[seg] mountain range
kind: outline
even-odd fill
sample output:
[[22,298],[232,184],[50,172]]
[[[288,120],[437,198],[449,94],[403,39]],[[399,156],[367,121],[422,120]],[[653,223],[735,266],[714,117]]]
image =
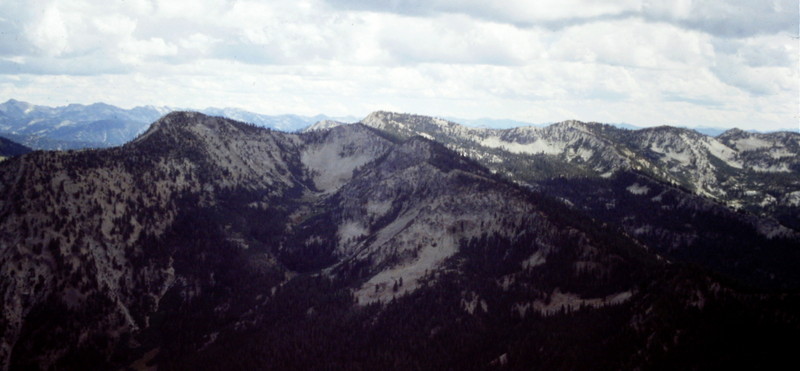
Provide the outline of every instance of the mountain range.
[[[784,132],[761,134],[732,129],[714,138],[686,129],[667,127],[626,130],[603,124],[567,121],[546,127],[525,127],[509,129],[468,128],[456,123],[432,117],[376,111],[361,122],[400,138],[422,136],[443,143],[451,149],[480,163],[493,171],[526,186],[560,198],[572,207],[583,210],[599,220],[616,225],[663,253],[697,262],[713,259],[719,270],[741,278],[747,274],[749,283],[763,285],[769,281],[788,282],[782,279],[775,280],[775,270],[762,270],[760,261],[787,256],[770,250],[773,237],[791,235],[800,229],[800,139],[800,133]],[[766,241],[756,241],[736,237],[742,228],[757,231]],[[794,275],[794,266],[786,265],[782,276]],[[717,220],[719,228],[710,231],[708,220]],[[795,250],[791,243],[777,249],[789,252]],[[721,256],[730,261],[721,267]],[[762,246],[766,253],[755,253]]]
[[303,132],[289,133],[195,112],[170,112],[130,142],[111,148],[74,151],[42,151],[16,156],[0,163],[0,284],[0,363],[3,369],[304,369],[680,369],[769,368],[790,364],[800,331],[800,284],[797,215],[798,133],[754,134],[732,130],[714,139],[689,130],[666,127],[631,131],[600,124],[569,121],[542,128],[476,129],[429,117],[377,111],[354,125],[326,121]]
[[[592,177],[609,178],[621,171],[632,171],[643,174],[654,180],[685,188],[692,193],[722,202],[735,209],[744,209],[765,216],[774,216],[790,224],[799,218],[800,194],[800,133],[780,132],[761,134],[732,129],[716,137],[710,137],[691,130],[664,126],[637,130],[626,130],[603,124],[567,121],[544,127],[523,127],[508,129],[469,128],[453,122],[431,117],[378,111],[368,116],[361,123],[403,138],[419,135],[441,142],[463,155],[473,158],[494,171],[522,183],[537,186],[541,181],[558,177],[570,179]],[[310,126],[307,131],[317,130],[318,126]]]
[[[63,149],[102,148],[124,144],[143,132],[153,122],[168,112],[186,109],[164,106],[141,106],[130,109],[125,109],[103,103],[97,103],[89,105],[73,104],[60,107],[48,107],[10,99],[0,105],[0,136],[10,139],[34,149]],[[331,120],[349,122],[355,122],[359,119],[351,116],[343,117],[332,117],[323,115],[303,116],[290,114],[278,115],[264,115],[236,108],[218,108],[210,107],[194,111],[214,116],[224,117],[261,126],[289,132],[301,130],[321,121]],[[550,124],[534,124],[523,121],[485,118],[481,119],[450,118],[449,120],[471,127],[496,128],[507,128],[533,126],[545,127]],[[716,136],[722,133],[725,129],[697,127],[693,130],[708,136]],[[637,130],[642,128],[627,124],[612,124],[616,127],[632,130]]]
[[[125,109],[103,103],[97,103],[89,105],[73,104],[60,107],[52,107],[36,105],[11,99],[0,105],[0,135],[35,149],[61,149],[102,148],[121,145],[131,140],[146,130],[151,123],[167,113],[180,109],[172,107],[141,106],[130,109]],[[209,115],[225,117],[266,127],[287,131],[295,131],[330,117],[320,115],[311,117],[295,115],[264,115],[233,108],[210,108],[198,110]]]

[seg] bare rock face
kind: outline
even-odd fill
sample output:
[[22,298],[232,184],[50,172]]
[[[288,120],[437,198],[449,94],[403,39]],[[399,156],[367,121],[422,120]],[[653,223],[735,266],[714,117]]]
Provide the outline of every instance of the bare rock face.
[[[653,235],[677,236],[668,224],[637,235],[614,214],[599,220],[598,206],[628,195],[710,213],[723,211],[648,174],[668,177],[691,165],[694,172],[717,163],[703,156],[716,150],[730,162],[741,161],[732,147],[686,133],[671,134],[645,133],[624,145],[615,144],[621,134],[607,127],[570,121],[539,130],[492,131],[466,128],[442,120],[378,112],[355,124],[289,134],[191,112],[174,112],[163,117],[135,140],[114,149],[35,153],[0,162],[0,301],[0,363],[3,369],[44,368],[120,368],[150,362],[163,369],[232,368],[313,368],[321,362],[335,369],[372,368],[460,368],[465,365],[491,365],[494,359],[524,367],[585,368],[601,359],[604,368],[644,368],[666,358],[683,367],[698,363],[683,347],[714,340],[711,330],[697,325],[720,313],[737,313],[708,321],[723,327],[729,318],[755,325],[742,338],[760,339],[774,328],[757,324],[798,326],[796,316],[765,316],[785,310],[782,297],[742,294],[705,274],[669,262],[649,245]],[[510,153],[553,159],[567,172],[620,173],[592,178],[619,182],[576,208],[577,198],[564,190],[557,199],[497,175],[501,168],[481,164],[504,164]],[[656,169],[638,178],[623,178],[636,166]],[[590,352],[601,338],[612,358]],[[553,339],[540,336],[554,330],[573,334]],[[536,186],[548,192],[560,185],[542,182]],[[752,226],[764,221],[744,218],[736,222]],[[778,233],[793,244],[793,231]],[[573,344],[569,336],[586,336]]]

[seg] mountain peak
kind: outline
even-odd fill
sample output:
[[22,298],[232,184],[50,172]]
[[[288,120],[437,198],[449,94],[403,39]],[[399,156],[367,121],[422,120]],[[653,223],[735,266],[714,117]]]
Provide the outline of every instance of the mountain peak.
[[327,120],[322,120],[317,122],[301,131],[306,132],[323,130],[332,128],[348,124],[339,121],[331,120],[325,119]]
[[193,118],[198,117],[212,117],[195,111],[172,111],[164,116],[157,122],[162,122],[166,124],[172,124],[191,123]]
[[738,128],[734,128],[727,130],[716,137],[720,139],[729,138],[736,138],[747,137],[751,134],[747,132]]
[[641,133],[663,133],[676,135],[679,134],[687,134],[693,137],[704,137],[705,135],[694,130],[693,129],[677,127],[665,125],[659,126],[640,129]]
[[159,119],[153,123],[148,131],[157,130],[166,130],[184,127],[197,123],[199,120],[192,120],[199,116],[206,116],[197,112],[189,111],[172,111]]
[[587,126],[586,123],[583,122],[578,120],[570,119],[571,120],[567,120],[557,123],[555,124],[557,125],[570,126]]
[[375,111],[366,116],[366,117],[360,121],[365,125],[377,128],[383,128],[387,122],[392,120],[397,114],[392,112],[384,111]]
[[409,137],[415,135],[423,135],[419,133],[431,130],[459,130],[464,128],[462,125],[436,117],[404,113],[399,113],[383,111],[375,111],[364,118],[361,122],[365,125],[378,129],[402,134],[404,136]]
[[605,127],[610,125],[608,125],[595,122],[585,122],[577,120],[564,120],[566,121],[559,122],[552,125],[552,126],[560,128],[568,128],[582,130],[586,131]]
[[14,99],[10,99],[0,105],[0,111],[5,112],[13,111],[17,111],[22,114],[27,114],[34,106],[34,105],[26,102],[20,101]]
[[88,106],[88,107],[93,108],[106,108],[117,109],[118,107],[113,106],[109,104],[102,102],[96,102],[89,105]]
[[193,136],[202,132],[215,132],[226,131],[225,129],[231,127],[234,121],[220,117],[209,116],[198,112],[190,111],[174,111],[169,113],[153,123],[150,128],[131,143],[140,143],[147,140],[155,135],[159,135],[174,138],[183,136],[187,134]]
[[12,98],[10,99],[9,99],[5,102],[1,104],[4,105],[13,105],[21,103],[25,103],[26,102],[22,102]]

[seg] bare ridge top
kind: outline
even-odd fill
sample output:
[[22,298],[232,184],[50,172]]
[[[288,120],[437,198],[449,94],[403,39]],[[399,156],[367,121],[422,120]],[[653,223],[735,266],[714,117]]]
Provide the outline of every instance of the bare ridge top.
[[170,137],[180,137],[186,135],[194,136],[196,133],[208,130],[214,132],[227,132],[240,130],[243,124],[233,120],[221,117],[207,115],[202,113],[191,111],[173,111],[160,118],[151,125],[148,130],[138,137],[131,143],[139,143],[154,135],[158,135]]

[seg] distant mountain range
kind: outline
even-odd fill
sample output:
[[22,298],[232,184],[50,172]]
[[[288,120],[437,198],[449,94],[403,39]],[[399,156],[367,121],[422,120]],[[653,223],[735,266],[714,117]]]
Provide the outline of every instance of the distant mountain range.
[[[60,149],[103,148],[124,144],[146,130],[151,123],[169,112],[191,110],[214,116],[218,116],[254,124],[258,126],[289,132],[297,131],[321,121],[357,122],[359,118],[350,116],[346,117],[332,117],[324,115],[306,116],[289,114],[281,115],[266,115],[235,108],[219,108],[191,109],[161,106],[143,106],[126,109],[103,103],[97,103],[89,105],[73,104],[60,107],[48,107],[11,99],[0,105],[0,135],[34,149]],[[449,121],[457,122],[469,127],[501,129],[530,126],[544,127],[550,124],[524,122],[516,120],[483,118],[475,119],[448,118]],[[709,136],[717,136],[726,129],[712,128],[695,128],[694,130]],[[642,128],[627,124],[611,124],[618,127],[633,130]]]
[[[52,107],[36,105],[11,99],[0,105],[0,135],[19,143],[35,149],[59,149],[102,148],[120,145],[129,141],[146,130],[152,122],[170,112],[185,109],[161,106],[143,106],[130,109],[125,109],[103,103],[97,103],[89,105],[73,104],[60,107]],[[290,132],[299,130],[319,121],[332,118],[322,115],[313,116],[287,115],[264,115],[233,108],[205,108],[197,111],[210,115],[224,117],[265,127]],[[351,118],[337,118],[341,120],[358,120]]]
[[[543,123],[538,123],[507,119],[494,119],[490,118],[470,119],[466,119],[454,117],[443,117],[449,121],[456,122],[465,126],[478,128],[501,129],[508,129],[518,127],[532,126],[537,127],[545,127],[553,124],[553,122]],[[710,127],[700,127],[678,126],[678,127],[692,130],[705,135],[715,137],[729,130],[724,128]],[[632,130],[638,130],[646,127],[637,126],[626,123],[606,123],[612,126],[623,129]],[[766,131],[748,130],[748,132],[759,133],[766,133],[780,131],[798,131],[798,129],[791,129],[787,128],[778,130]]]

